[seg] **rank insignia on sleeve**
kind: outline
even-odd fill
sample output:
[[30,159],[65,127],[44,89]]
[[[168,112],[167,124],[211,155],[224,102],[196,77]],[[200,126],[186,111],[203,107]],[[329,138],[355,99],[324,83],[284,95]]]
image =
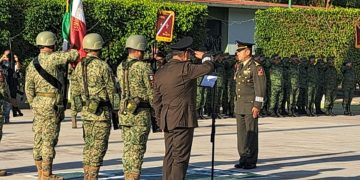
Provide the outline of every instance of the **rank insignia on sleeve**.
[[264,70],[261,66],[261,68],[258,68],[258,76],[263,76],[264,74]]

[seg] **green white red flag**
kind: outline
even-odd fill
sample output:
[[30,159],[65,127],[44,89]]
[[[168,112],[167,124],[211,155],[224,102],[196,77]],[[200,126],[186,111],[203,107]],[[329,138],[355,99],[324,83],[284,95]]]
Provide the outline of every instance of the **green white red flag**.
[[82,0],[67,0],[66,11],[63,18],[62,29],[62,34],[64,41],[63,49],[65,50],[68,49],[65,44],[69,44],[79,50],[80,58],[81,58],[86,56],[86,52],[83,50],[82,41],[84,37],[86,34],[86,23],[83,8]]

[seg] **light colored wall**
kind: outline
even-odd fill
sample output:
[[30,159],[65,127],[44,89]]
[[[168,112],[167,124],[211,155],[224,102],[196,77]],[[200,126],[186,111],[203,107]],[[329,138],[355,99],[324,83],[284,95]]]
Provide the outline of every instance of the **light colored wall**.
[[228,43],[226,49],[226,51],[230,53],[230,54],[234,54],[236,49],[236,45],[234,41],[239,40],[243,42],[254,43],[255,24],[255,20],[249,21],[247,21],[255,18],[255,14],[256,10],[250,9],[233,8],[229,8],[228,25]]
[[221,49],[224,50],[225,50],[228,44],[228,23],[227,25],[228,17],[228,8],[220,7],[209,7],[208,9],[209,15],[209,19],[213,19],[222,21],[221,30],[222,38],[221,45]]

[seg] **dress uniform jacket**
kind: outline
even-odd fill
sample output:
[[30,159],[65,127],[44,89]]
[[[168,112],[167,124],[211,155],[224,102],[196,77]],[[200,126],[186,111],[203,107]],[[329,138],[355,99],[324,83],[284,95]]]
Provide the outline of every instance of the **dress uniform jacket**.
[[264,70],[260,64],[251,59],[247,64],[240,66],[235,75],[236,83],[235,114],[252,114],[252,108],[255,107],[261,109],[265,94],[266,90],[266,81],[265,74]]
[[192,64],[189,62],[183,62],[173,59],[162,68],[157,71],[155,75],[154,100],[154,107],[159,127],[163,130],[172,130],[178,127],[182,127],[193,128],[198,127],[196,108],[196,98],[197,78],[209,73],[214,70],[214,65],[212,61],[207,61],[202,64]]

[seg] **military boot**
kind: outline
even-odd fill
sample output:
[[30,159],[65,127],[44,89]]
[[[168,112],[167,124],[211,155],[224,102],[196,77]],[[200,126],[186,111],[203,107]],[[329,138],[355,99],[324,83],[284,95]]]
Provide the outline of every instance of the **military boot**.
[[52,174],[52,161],[42,161],[42,176],[41,180],[63,180],[63,177]]
[[136,173],[128,173],[128,179],[125,178],[125,180],[140,180],[140,174]]
[[0,169],[0,178],[2,176],[6,176],[7,174],[6,170]]
[[89,169],[89,166],[85,165],[83,166],[84,172],[84,180],[89,180],[89,171],[88,173]]
[[332,108],[331,106],[330,111],[331,116],[336,116],[336,115],[333,111],[333,106]]
[[77,122],[76,115],[71,117],[72,124],[72,128],[75,129],[77,128]]
[[330,108],[327,108],[325,111],[325,115],[328,116],[330,116],[331,115]]
[[18,114],[18,116],[23,116],[23,114],[18,106],[17,108],[16,106],[16,110]]
[[35,161],[36,169],[37,167],[38,178],[36,179],[41,180],[42,178],[42,161]]
[[99,171],[100,167],[98,166],[89,166],[88,169],[88,176],[89,178],[87,179],[92,180],[97,180],[98,178]]
[[200,108],[196,111],[198,111],[199,119],[205,119],[203,110],[201,109],[203,108]]
[[297,115],[295,111],[295,108],[291,108],[289,114],[289,116],[296,117],[297,117]]

